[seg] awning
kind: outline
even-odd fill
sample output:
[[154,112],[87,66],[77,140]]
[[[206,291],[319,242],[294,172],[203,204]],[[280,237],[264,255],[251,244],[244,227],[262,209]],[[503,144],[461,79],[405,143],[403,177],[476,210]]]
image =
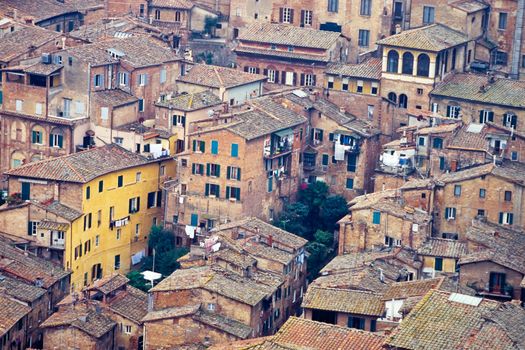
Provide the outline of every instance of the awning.
[[290,128],[282,130],[280,130],[274,134],[282,138],[283,137],[288,136],[292,134],[293,134],[293,130]]

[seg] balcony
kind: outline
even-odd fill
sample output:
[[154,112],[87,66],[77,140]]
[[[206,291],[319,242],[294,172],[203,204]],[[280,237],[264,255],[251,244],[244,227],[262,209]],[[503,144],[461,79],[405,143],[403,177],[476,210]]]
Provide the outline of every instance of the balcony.
[[265,140],[264,147],[264,157],[267,159],[271,159],[275,158],[291,153],[293,144],[293,129],[286,129],[275,133],[270,136],[270,138]]
[[408,161],[405,163],[396,165],[388,163],[386,164],[381,159],[378,163],[375,170],[385,173],[401,176],[407,176],[411,174],[415,171],[415,166],[414,168],[412,161],[409,159],[405,159]]

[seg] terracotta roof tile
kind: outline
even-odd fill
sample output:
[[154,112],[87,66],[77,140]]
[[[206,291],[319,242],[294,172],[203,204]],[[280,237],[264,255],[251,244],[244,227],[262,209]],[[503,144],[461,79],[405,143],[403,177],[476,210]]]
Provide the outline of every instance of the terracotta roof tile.
[[148,312],[148,297],[146,293],[128,284],[125,291],[119,293],[116,298],[111,300],[109,303],[109,309],[139,324],[140,324],[142,319]]
[[58,201],[53,201],[48,204],[43,204],[32,202],[33,205],[39,206],[50,212],[63,218],[71,222],[83,215],[82,212],[67,206]]
[[126,150],[118,145],[112,144],[92,149],[63,156],[30,163],[11,170],[5,173],[10,176],[14,176],[63,181],[68,182],[85,183],[105,174],[135,166],[143,165],[148,162],[146,158],[135,153]]
[[471,13],[483,10],[489,7],[485,4],[479,1],[475,0],[460,0],[449,4],[453,7],[459,9],[468,13]]
[[59,33],[36,26],[27,26],[7,34],[0,39],[0,61],[7,62],[18,56],[30,51],[32,47],[39,47],[47,43],[56,39],[62,35]]
[[171,99],[156,103],[157,106],[167,107],[172,109],[184,111],[193,111],[212,107],[217,106],[222,104],[222,100],[218,96],[214,94],[210,91],[203,91],[196,93],[185,93],[174,96]]
[[257,21],[241,31],[238,40],[243,41],[249,41],[263,43],[269,43],[299,47],[326,49],[330,48],[337,40],[341,35],[340,33],[299,27],[290,25],[269,23]]
[[281,58],[288,59],[297,59],[325,63],[330,62],[330,58],[328,54],[324,53],[324,52],[320,54],[296,52],[266,49],[250,47],[242,45],[243,46],[238,46],[233,50],[237,53],[252,55],[261,56],[265,56]]
[[196,304],[194,305],[187,305],[180,307],[175,307],[158,310],[153,311],[149,311],[142,319],[143,322],[155,321],[158,320],[174,318],[195,314],[200,308],[200,304]]
[[33,284],[26,282],[13,278],[6,276],[0,274],[0,292],[18,300],[20,300],[24,302],[31,303],[46,294],[46,290],[42,288],[37,287]]
[[[525,108],[525,82],[521,81],[502,78],[497,78],[492,82],[489,81],[486,75],[467,73],[458,73],[448,77],[442,82],[437,85],[435,89],[431,91],[430,96],[441,96],[474,102],[519,108]],[[480,88],[484,85],[484,89]]]
[[346,77],[351,77],[367,79],[376,80],[380,80],[381,76],[382,60],[378,58],[370,58],[359,64],[352,64],[334,63],[328,66],[328,67],[325,71],[326,74],[331,75],[340,75]]
[[180,9],[190,9],[194,6],[192,2],[187,0],[152,0],[150,6],[155,7],[171,8]]
[[93,92],[92,96],[97,100],[100,105],[105,106],[117,107],[138,102],[138,98],[122,90],[118,89],[112,89],[108,90],[101,90]]
[[437,52],[468,42],[468,38],[466,34],[459,32],[441,24],[434,24],[426,26],[402,31],[401,33],[390,36],[377,42],[380,45],[414,49],[435,52]]
[[108,294],[116,290],[121,288],[127,284],[129,280],[126,276],[119,274],[112,274],[104,277],[100,279],[95,281],[93,284],[86,288],[86,290],[95,290],[99,291],[104,294]]
[[457,240],[437,238],[431,238],[418,249],[418,254],[428,256],[433,256],[449,258],[454,258],[458,259],[466,253],[466,243],[457,241]]
[[197,321],[212,327],[219,329],[235,336],[241,339],[245,339],[249,337],[252,333],[253,329],[250,327],[238,321],[224,316],[217,313],[206,312],[201,310],[193,316],[193,319]]
[[301,306],[304,308],[331,311],[381,317],[384,312],[385,305],[380,295],[370,292],[345,289],[316,287],[310,286],[305,295]]
[[211,65],[200,64],[196,64],[187,72],[182,76],[178,78],[178,81],[214,88],[219,88],[221,87],[230,88],[260,81],[265,81],[268,77],[258,74],[253,74],[230,68]]
[[117,324],[102,312],[98,312],[80,304],[75,306],[61,308],[40,325],[41,328],[64,327],[72,327],[80,330],[96,338],[100,338],[112,330]]
[[0,5],[6,9],[12,10],[16,9],[18,12],[18,16],[24,16],[33,17],[37,22],[57,16],[77,11],[74,7],[57,1],[49,0],[39,0],[37,3],[33,0],[1,0]]
[[413,297],[421,297],[428,293],[432,289],[438,289],[442,283],[445,277],[431,279],[410,281],[393,283],[388,286],[388,288],[382,296],[382,300],[400,300],[407,299]]
[[31,311],[30,307],[13,300],[11,298],[1,295],[0,296],[0,309],[2,310],[0,313],[0,336],[4,336],[5,333],[15,326],[17,322],[25,316]]

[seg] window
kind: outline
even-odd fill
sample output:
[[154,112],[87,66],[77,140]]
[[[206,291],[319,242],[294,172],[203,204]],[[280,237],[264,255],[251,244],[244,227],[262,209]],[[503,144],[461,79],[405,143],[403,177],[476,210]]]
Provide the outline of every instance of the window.
[[338,12],[338,0],[328,0],[328,9],[327,7],[328,12]]
[[341,89],[344,91],[348,91],[349,87],[349,78],[343,78],[342,81],[342,85]]
[[[358,35],[358,46],[363,47],[367,47],[369,46],[369,42],[370,32],[371,31],[367,30],[360,29]],[[369,1],[371,0],[367,0]]]
[[181,13],[180,11],[176,11],[175,14],[175,21],[177,22],[181,22]]
[[371,4],[372,0],[361,0],[360,13],[360,15],[365,16],[370,16],[371,14]]
[[129,212],[130,214],[138,212],[140,209],[140,197],[134,197],[129,199]]
[[313,15],[312,11],[308,10],[301,10],[301,26],[310,26],[312,25],[312,21]]
[[205,141],[193,140],[192,144],[193,148],[192,146],[193,151],[199,153],[204,153],[205,151]]
[[213,197],[220,198],[220,186],[215,184],[205,184],[205,196],[209,197]]
[[132,327],[129,325],[125,325],[124,328],[124,333],[127,334],[131,334],[132,332]]
[[293,9],[289,8],[280,8],[280,22],[283,23],[293,23]]
[[32,132],[32,143],[35,144],[43,144],[43,129],[39,127],[35,127]]
[[315,86],[316,84],[316,76],[313,74],[301,74],[300,77],[300,82],[301,86]]
[[486,123],[487,122],[493,122],[494,120],[494,113],[493,111],[485,110],[481,110],[479,114],[479,123],[482,124]]
[[446,116],[450,118],[453,118],[458,119],[460,116],[461,107],[456,105],[448,105],[447,107],[447,111]]
[[372,82],[371,87],[371,95],[377,95],[378,93],[378,83],[376,82]]
[[197,175],[204,175],[204,166],[203,164],[193,163],[192,166],[192,174]]
[[433,148],[438,149],[442,149],[443,147],[443,139],[438,137],[435,137],[433,140]]
[[493,64],[498,65],[506,66],[507,65],[508,57],[507,53],[503,51],[494,51],[492,55],[492,58]]
[[435,257],[434,264],[434,270],[437,271],[443,271],[443,258],[437,257]]
[[207,167],[206,171],[206,175],[208,176],[215,177],[220,177],[220,166],[219,164],[207,163],[206,167]]
[[217,155],[218,153],[218,146],[219,144],[217,140],[212,140],[211,143],[211,154]]
[[498,23],[498,29],[500,30],[504,30],[507,28],[507,24],[508,14],[504,12],[500,12],[499,14]]
[[121,269],[120,268],[120,255],[115,255],[114,258],[114,266],[115,270]]
[[99,210],[97,212],[97,227],[100,227],[102,220],[102,212],[103,211]]
[[444,156],[440,156],[439,159],[439,169],[441,170],[445,170],[445,165],[446,165],[445,161],[445,157]]
[[227,186],[226,189],[226,198],[231,200],[234,199],[238,201],[240,201],[240,188]]
[[109,113],[109,109],[106,107],[101,107],[101,113],[100,111],[101,119],[102,120],[107,120],[108,118]]
[[365,326],[365,319],[363,318],[353,316],[349,316],[348,318],[348,322],[347,324],[349,328],[353,328],[357,329],[364,330]]
[[388,95],[388,100],[395,104],[397,104],[397,96],[394,92],[390,92]]
[[16,111],[22,111],[23,107],[23,100],[16,99],[15,102],[15,107]]
[[37,232],[37,227],[39,223],[38,221],[28,221],[28,235],[32,236],[36,236]]
[[100,74],[96,74],[94,77],[94,83],[95,87],[101,87],[103,83],[103,75]]
[[92,215],[93,214],[89,213],[85,215],[84,216],[84,231],[91,228],[92,222]]
[[123,143],[123,140],[125,140],[121,137],[114,137],[114,143],[120,145],[124,144]]
[[372,223],[375,224],[380,224],[381,216],[381,212],[377,211],[375,211],[373,212]]
[[408,99],[407,95],[403,94],[400,94],[399,97],[399,102],[398,104],[399,108],[403,108],[406,109],[408,105]]
[[490,272],[489,283],[489,292],[494,293],[502,293],[506,284],[505,279],[506,281],[506,277],[505,273]]
[[123,86],[127,86],[128,84],[128,73],[124,72],[120,72],[118,73],[119,85]]
[[513,223],[513,213],[507,212],[500,212],[499,215],[499,224],[508,225],[512,225]]
[[405,52],[402,57],[402,73],[411,75],[413,74],[413,70],[414,56],[409,52]]
[[417,76],[428,77],[429,75],[430,59],[428,55],[426,54],[421,54],[418,56],[417,69]]
[[139,9],[139,15],[140,17],[144,17],[145,11],[145,6],[144,4],[140,4]]
[[207,310],[210,311],[215,311],[215,304],[213,303],[207,303]]
[[352,178],[347,178],[346,181],[346,189],[353,189],[354,185],[354,179]]
[[347,160],[347,172],[355,172],[357,169],[357,155],[355,154],[349,154]]
[[486,196],[486,189],[482,188],[480,188],[479,191],[479,198],[485,198]]
[[35,114],[38,115],[42,115],[43,107],[43,105],[44,104],[36,102],[38,103],[35,103]]
[[141,180],[141,172],[137,172],[136,175],[136,182],[140,182]]
[[323,154],[322,157],[322,165],[327,167],[329,163],[329,155],[327,154]]
[[393,73],[397,73],[398,71],[398,67],[399,55],[397,51],[393,50],[392,50],[388,52],[387,59],[387,72]]
[[455,185],[454,188],[454,196],[458,197],[461,196],[461,185]]
[[232,180],[240,180],[241,178],[241,169],[237,167],[229,166],[227,168],[227,179]]
[[322,143],[323,139],[323,131],[322,129],[312,128],[311,131],[311,138],[312,142],[316,145]]
[[512,192],[510,191],[505,191],[504,194],[504,200],[507,201],[512,201]]
[[445,207],[445,219],[448,220],[454,220],[456,217],[456,208],[451,207],[447,207],[446,209]]
[[173,115],[172,118],[172,125],[175,126],[180,126],[184,127],[185,125],[185,116],[181,115]]
[[512,151],[511,154],[511,161],[518,161],[518,152],[514,151]]
[[140,224],[136,224],[135,227],[135,237],[139,237],[140,233]]
[[142,99],[138,99],[138,111],[140,112],[144,112],[144,100]]
[[477,212],[477,216],[480,217],[485,217],[486,215],[486,213],[484,209],[478,209]]
[[123,175],[119,175],[117,181],[117,185],[118,187],[122,187],[123,185]]
[[86,189],[86,199],[90,199],[90,186],[87,186]]
[[63,136],[61,131],[57,129],[58,130],[53,130],[50,135],[50,139],[49,144],[50,142],[50,147],[61,148],[63,147]]
[[84,252],[86,255],[89,251],[90,253],[91,247],[91,240],[89,240],[84,243]]
[[267,192],[272,192],[273,190],[273,176],[269,176],[267,180]]
[[232,143],[231,146],[231,156],[234,157],[238,157],[238,153],[239,149],[238,144]]
[[418,136],[418,145],[421,146],[425,146],[425,137],[420,136],[419,138]]
[[116,239],[119,240],[120,240],[121,234],[121,230],[119,227],[116,231]]
[[425,24],[425,25],[434,23],[435,17],[435,7],[425,6],[423,8],[423,24]]
[[503,116],[503,124],[504,126],[509,128],[516,129],[517,127],[517,116],[513,113],[505,113]]
[[456,63],[457,51],[455,47],[452,51],[451,64],[451,69],[454,70],[456,66]]

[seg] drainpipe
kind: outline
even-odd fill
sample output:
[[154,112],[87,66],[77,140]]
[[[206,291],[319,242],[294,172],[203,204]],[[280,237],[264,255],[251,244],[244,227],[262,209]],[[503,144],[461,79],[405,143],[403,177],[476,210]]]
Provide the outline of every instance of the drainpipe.
[[521,52],[521,46],[524,20],[525,4],[525,0],[518,0],[517,13],[516,18],[516,22],[513,41],[512,52],[512,59],[510,75],[511,79],[518,79],[519,75],[519,67]]

